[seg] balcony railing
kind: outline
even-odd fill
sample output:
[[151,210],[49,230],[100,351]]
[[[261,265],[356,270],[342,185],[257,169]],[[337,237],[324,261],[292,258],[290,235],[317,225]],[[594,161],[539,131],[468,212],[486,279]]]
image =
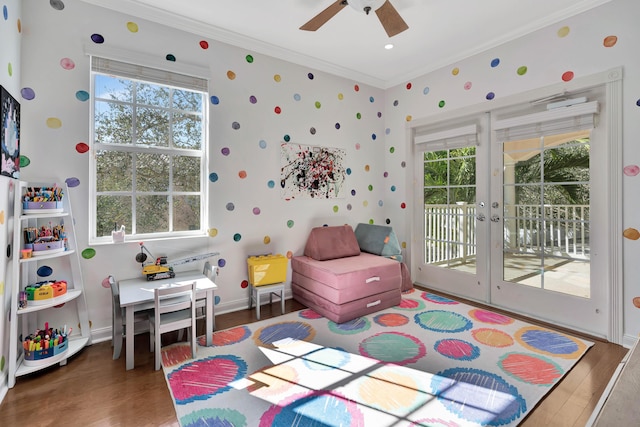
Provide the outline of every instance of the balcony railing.
[[[512,253],[544,254],[574,259],[589,259],[589,205],[514,205],[505,208],[504,231],[504,251]],[[425,263],[442,264],[463,264],[469,261],[475,261],[476,249],[476,205],[460,204],[425,205],[424,218],[425,242]]]

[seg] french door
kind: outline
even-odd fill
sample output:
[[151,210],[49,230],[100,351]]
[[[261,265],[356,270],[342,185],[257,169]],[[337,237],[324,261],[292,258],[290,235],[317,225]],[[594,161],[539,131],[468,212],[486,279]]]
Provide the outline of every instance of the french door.
[[[414,229],[421,238],[414,239],[414,280],[429,287],[517,312],[559,325],[606,338],[609,332],[609,306],[606,251],[607,247],[607,168],[596,160],[608,158],[604,126],[594,127],[594,118],[600,104],[594,100],[554,112],[528,106],[519,110],[496,111],[415,131],[415,180],[423,184],[414,195],[421,207],[415,214]],[[592,93],[590,97],[597,100],[599,93]]]

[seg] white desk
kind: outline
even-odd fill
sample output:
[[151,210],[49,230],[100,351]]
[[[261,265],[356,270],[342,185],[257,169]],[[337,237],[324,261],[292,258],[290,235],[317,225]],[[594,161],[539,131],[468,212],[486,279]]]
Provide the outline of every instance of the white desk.
[[197,298],[206,297],[206,340],[208,347],[212,342],[212,337],[214,314],[214,292],[218,286],[200,271],[176,272],[176,278],[148,281],[143,277],[119,281],[120,305],[126,310],[126,370],[134,369],[134,312],[154,307],[154,289],[175,284],[186,284],[197,281]]

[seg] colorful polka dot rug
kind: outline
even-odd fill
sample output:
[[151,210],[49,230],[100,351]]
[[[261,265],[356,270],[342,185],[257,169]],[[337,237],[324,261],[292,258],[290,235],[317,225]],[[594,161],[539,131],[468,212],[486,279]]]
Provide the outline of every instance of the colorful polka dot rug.
[[207,348],[201,336],[196,359],[192,359],[187,343],[173,344],[162,349],[163,367],[180,426],[261,426],[431,426],[446,427],[469,426],[516,426],[590,348],[593,343],[430,293],[415,290],[404,295],[400,305],[338,325],[308,309],[213,333],[213,345]]

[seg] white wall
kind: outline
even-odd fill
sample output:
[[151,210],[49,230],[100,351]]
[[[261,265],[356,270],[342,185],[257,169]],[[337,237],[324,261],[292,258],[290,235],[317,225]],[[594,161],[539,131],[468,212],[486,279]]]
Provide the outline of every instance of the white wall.
[[[411,162],[406,137],[406,121],[485,102],[488,91],[498,98],[561,82],[563,73],[571,70],[577,78],[619,66],[624,66],[624,166],[640,163],[640,146],[634,141],[639,133],[640,61],[634,47],[639,39],[635,0],[618,0],[434,72],[385,91],[363,85],[355,92],[355,82],[209,40],[209,49],[202,49],[197,36],[72,0],[66,0],[64,10],[55,10],[46,2],[24,0],[21,87],[31,87],[37,95],[32,101],[23,100],[23,152],[32,163],[22,171],[23,178],[58,180],[76,176],[82,184],[71,191],[82,248],[87,246],[88,155],[75,152],[77,142],[89,142],[89,103],[76,100],[77,90],[89,91],[89,64],[82,47],[87,43],[94,50],[114,48],[142,52],[163,58],[170,52],[181,62],[206,66],[211,70],[211,95],[219,96],[220,104],[210,106],[210,171],[218,174],[219,180],[209,184],[211,207],[208,227],[217,231],[216,237],[148,243],[152,253],[172,258],[210,250],[219,251],[225,263],[221,271],[218,310],[233,309],[248,303],[245,256],[265,252],[300,254],[310,226],[363,222],[390,223],[405,243],[411,208],[411,185],[406,165]],[[279,181],[279,146],[285,134],[292,137],[292,142],[345,148],[351,173],[346,180],[346,199],[283,201],[278,190],[267,187],[268,180]],[[134,259],[138,244],[96,246],[97,256],[83,262],[90,313],[94,331],[103,331],[110,325],[109,294],[99,284],[108,273],[127,278],[140,274]],[[629,337],[640,333],[640,312],[631,301],[640,291],[634,280],[640,272],[638,241],[624,240],[625,334]],[[639,228],[637,186],[638,177],[624,176],[624,228]],[[58,129],[47,128],[46,119],[57,116],[64,124]],[[61,58],[71,58],[76,65],[72,71],[60,67]],[[95,32],[105,37],[104,45],[94,45],[89,37]],[[616,45],[606,48],[602,41],[611,34],[618,37]],[[139,26],[135,34],[126,27],[130,20]],[[521,65],[528,68],[523,76],[515,72]],[[558,35],[562,26],[570,30],[565,37]],[[229,69],[237,75],[233,81],[226,77]],[[250,94],[258,97],[255,106],[248,101]],[[224,146],[232,151],[228,157],[220,153]],[[248,172],[245,180],[237,177],[240,170]],[[497,68],[490,65],[495,57],[501,59]],[[241,124],[240,130],[232,130],[234,120]],[[232,240],[235,232],[243,236],[239,242]],[[246,61],[247,54],[254,55],[253,64]],[[280,115],[273,113],[276,105],[283,109]],[[260,215],[252,214],[253,207],[260,207]],[[233,212],[226,209],[228,202],[235,205]],[[267,142],[265,150],[259,147],[261,139]],[[270,236],[271,244],[264,244],[264,236]],[[447,104],[442,109],[437,106],[441,99]],[[281,76],[281,82],[274,81],[275,73]],[[320,100],[322,108],[318,109],[313,104]],[[313,127],[318,131],[314,136],[308,130]]]
[[[13,216],[12,209],[13,203],[9,199],[10,187],[14,180],[3,176],[0,180],[0,315],[0,402],[7,390],[8,357],[9,353],[8,315],[10,307],[11,265],[12,258],[8,254],[12,253],[8,250],[13,238]],[[20,85],[21,59],[20,53],[22,22],[22,4],[20,0],[8,0],[3,2],[0,12],[0,60],[0,85],[6,89],[15,99],[21,102],[19,94]]]
[[[391,130],[385,142],[387,170],[394,177],[404,174],[405,170],[400,164],[410,154],[410,145],[406,138],[407,116],[415,120],[430,118],[437,120],[438,116],[463,108],[485,105],[488,112],[493,103],[485,98],[490,91],[495,94],[494,100],[560,83],[565,72],[572,71],[575,79],[606,71],[619,66],[623,67],[623,163],[615,173],[622,174],[625,166],[640,164],[640,145],[637,140],[640,133],[640,61],[636,46],[640,39],[640,29],[637,24],[638,4],[636,0],[614,0],[609,3],[470,58],[412,80],[410,90],[403,84],[386,91],[386,126]],[[631,343],[640,332],[640,310],[633,305],[633,298],[640,296],[640,287],[636,278],[640,275],[640,241],[624,239],[624,326],[625,343]],[[640,229],[638,186],[640,177],[623,175],[623,230],[630,228]],[[412,207],[403,210],[399,208],[400,203],[411,199],[412,188],[403,185],[402,191],[391,192],[385,187],[385,202],[389,209],[388,215],[403,239],[408,239],[397,224],[410,224]],[[605,47],[604,42],[608,36],[617,36],[617,42],[611,47]],[[522,66],[527,66],[527,72],[521,76],[516,71]],[[492,60],[499,58],[499,66],[491,67]],[[395,147],[395,154],[389,154],[389,147]],[[442,99],[446,103],[442,109],[438,105]],[[468,81],[471,85],[469,89],[464,88]],[[395,99],[399,101],[397,106],[392,105]]]

